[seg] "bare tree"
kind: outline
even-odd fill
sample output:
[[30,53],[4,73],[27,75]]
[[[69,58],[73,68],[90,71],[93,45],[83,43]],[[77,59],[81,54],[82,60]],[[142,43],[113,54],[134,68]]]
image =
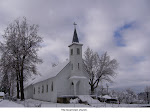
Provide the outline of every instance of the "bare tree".
[[149,105],[150,101],[150,86],[146,86],[145,89],[146,97],[145,95],[145,99]]
[[120,104],[124,102],[125,104],[126,100],[126,92],[125,91],[121,91],[113,90],[110,92],[110,96],[112,96],[112,97],[117,99],[119,104]]
[[94,53],[90,48],[87,48],[84,54],[84,65],[85,69],[89,75],[89,83],[91,87],[91,94],[93,94],[96,87],[97,88],[98,86],[100,81],[104,80],[109,82],[113,82],[111,78],[115,76],[116,74],[115,70],[117,69],[118,65],[117,61],[114,59],[111,60],[109,55],[106,53],[108,52],[106,52],[100,56],[99,57],[98,53]]
[[10,91],[11,87],[13,80],[12,82],[13,78],[13,74],[11,77],[11,69],[10,71],[11,66],[10,65],[11,59],[10,55],[7,55],[8,52],[7,51],[3,44],[1,42],[1,45],[0,50],[4,52],[3,53],[1,56],[0,63],[0,70],[2,79],[1,84],[2,91],[5,93],[9,93],[10,96]]
[[113,91],[111,94],[112,96],[116,96],[117,99],[119,104],[123,102],[128,104],[135,103],[133,102],[138,101],[136,100],[137,96],[132,89],[128,88],[126,90],[120,91]]
[[133,103],[136,98],[136,94],[134,92],[131,88],[127,88],[125,91],[125,102],[129,104]]
[[109,93],[108,88],[109,90],[109,86],[106,82],[107,94],[108,96]]
[[96,89],[96,93],[99,97],[99,95],[102,96],[106,94],[106,91],[104,87],[102,86],[104,85],[99,85]]
[[[29,25],[27,22],[26,18],[23,18],[23,20],[18,19],[16,20],[6,28],[5,32],[3,36],[3,37],[5,40],[3,44],[3,46],[5,46],[7,52],[8,53],[6,54],[11,56],[11,62],[13,63],[10,63],[11,68],[15,70],[16,72],[16,79],[19,83],[21,95],[21,100],[24,100],[24,82],[28,76],[29,77],[32,74],[37,74],[36,64],[37,64],[43,61],[38,57],[37,52],[41,46],[40,45],[41,41],[42,43],[42,39],[38,34],[38,25]],[[1,49],[2,54],[4,53]],[[3,47],[1,46],[0,46],[1,48]]]
[[118,101],[119,104],[123,102],[124,99],[125,101],[125,97],[126,97],[124,92],[122,91],[118,92],[120,91],[116,92],[116,94]]

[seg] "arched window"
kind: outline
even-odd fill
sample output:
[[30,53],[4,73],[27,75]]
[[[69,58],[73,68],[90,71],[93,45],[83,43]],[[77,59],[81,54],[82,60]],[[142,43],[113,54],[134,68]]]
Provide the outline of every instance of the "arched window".
[[52,81],[51,87],[51,91],[53,91],[53,83]]
[[71,53],[72,56],[73,54],[73,50],[72,48],[70,53]]
[[46,91],[48,92],[48,84],[46,87]]
[[42,93],[44,93],[44,86],[42,86]]
[[81,54],[80,53],[80,49],[78,47],[77,49],[77,55]]
[[74,85],[73,82],[70,84]]
[[78,70],[80,67],[78,62],[78,64]]

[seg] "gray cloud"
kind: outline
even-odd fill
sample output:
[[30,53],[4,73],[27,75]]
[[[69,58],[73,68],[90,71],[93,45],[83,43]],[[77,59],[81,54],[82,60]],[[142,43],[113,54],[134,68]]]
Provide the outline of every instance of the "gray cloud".
[[[54,60],[64,61],[69,55],[68,50],[69,52],[68,46],[71,42],[73,34],[73,21],[77,22],[77,30],[80,40],[84,45],[83,49],[85,50],[88,45],[95,51],[101,53],[105,51],[108,51],[112,58],[116,58],[120,64],[118,71],[118,76],[114,79],[115,83],[114,82],[113,87],[123,87],[136,86],[145,87],[146,85],[150,85],[149,71],[150,61],[149,63],[150,57],[150,37],[150,13],[149,15],[150,7],[150,0],[115,0],[111,1],[101,0],[92,0],[94,1],[86,0],[54,0],[4,0],[0,0],[0,41],[2,40],[2,36],[3,32],[7,25],[17,18],[25,16],[31,24],[39,24],[40,28],[39,33],[44,38],[43,47],[39,52],[39,56],[40,55],[44,62],[43,64],[38,66],[40,72],[44,74],[44,71],[48,70]],[[134,22],[135,27],[121,31],[122,38],[126,46],[117,46],[115,40],[114,36],[114,32],[126,24]],[[135,61],[135,57],[139,58],[142,57],[145,59],[139,61]]]

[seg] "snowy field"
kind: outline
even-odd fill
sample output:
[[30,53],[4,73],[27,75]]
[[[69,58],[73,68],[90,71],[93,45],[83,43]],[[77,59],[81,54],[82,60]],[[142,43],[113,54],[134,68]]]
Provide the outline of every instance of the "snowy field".
[[0,100],[0,107],[24,107],[22,104],[18,104],[12,101],[6,100]]
[[7,100],[1,100],[0,103],[0,107],[81,107],[94,108],[92,107],[97,108],[102,108],[100,107],[104,108],[107,107],[112,108],[116,108],[120,107],[118,108],[127,107],[150,107],[150,105],[144,104],[119,104],[121,105],[115,104],[101,103],[102,102],[98,103],[94,103],[90,105],[84,104],[64,104],[58,103],[46,102],[37,100],[29,99],[25,101],[17,101],[15,102]]

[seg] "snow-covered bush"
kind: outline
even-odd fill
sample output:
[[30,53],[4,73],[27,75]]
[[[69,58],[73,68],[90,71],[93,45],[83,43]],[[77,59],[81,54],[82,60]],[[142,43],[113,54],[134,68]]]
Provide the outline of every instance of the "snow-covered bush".
[[70,103],[76,104],[79,103],[79,99],[77,98],[75,99],[70,99]]

